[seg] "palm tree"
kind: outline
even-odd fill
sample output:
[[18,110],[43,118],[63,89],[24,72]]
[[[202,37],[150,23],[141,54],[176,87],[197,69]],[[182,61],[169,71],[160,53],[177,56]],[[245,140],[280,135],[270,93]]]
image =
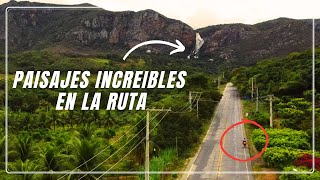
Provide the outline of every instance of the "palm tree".
[[111,111],[106,111],[107,115],[106,113],[106,117],[105,120],[101,123],[104,123],[105,127],[112,126],[110,125],[115,125],[114,120],[115,120],[111,114]]
[[99,128],[101,124],[99,120],[100,118],[100,116],[99,111],[95,110],[94,112],[93,110],[93,119],[96,125],[98,120],[99,122]]
[[25,129],[29,130],[31,125],[31,116],[28,112],[27,115],[26,113],[23,119],[23,123],[22,121],[23,125],[24,129]]
[[[8,169],[11,171],[17,171],[26,172],[35,171],[39,170],[39,166],[35,163],[29,160],[27,160],[24,162],[20,160],[17,161],[12,163],[11,162],[8,166]],[[15,176],[18,177],[13,179],[17,179],[26,180],[30,180],[35,179],[33,178],[38,175],[33,174],[21,174],[23,175],[19,175]],[[21,178],[18,178],[19,177]]]
[[[96,167],[101,161],[102,163],[102,154],[96,157],[94,157],[98,152],[100,146],[100,141],[99,141],[95,139],[94,140],[82,139],[75,138],[74,140],[70,142],[72,149],[73,147],[73,152],[72,154],[77,166],[81,166],[78,168],[82,171],[89,171]],[[101,169],[101,167],[97,169]]]
[[[0,140],[0,160],[1,158],[0,163],[0,169],[5,169],[5,162],[4,164],[5,158],[5,136],[3,136]],[[12,161],[16,159],[18,159],[19,155],[16,150],[13,149],[15,148],[8,148],[8,152],[7,157],[8,155],[8,161]]]
[[[144,163],[145,149],[145,141],[144,141],[141,143],[135,148],[134,153],[133,153],[136,160],[140,165]],[[144,128],[145,128],[145,121],[141,121],[137,126],[134,134],[138,133],[140,133],[136,136],[135,141],[131,146],[133,147],[138,143],[144,138],[146,137],[146,135],[145,130],[141,130]]]
[[41,156],[44,163],[44,167],[46,171],[50,171],[50,170],[54,171],[58,171],[59,169],[59,148],[55,146],[48,145],[43,151],[40,155]]
[[86,111],[81,110],[80,113],[80,120],[79,118],[80,122],[80,123],[84,124],[83,125],[87,123],[85,121]]
[[[60,161],[60,156],[61,156],[60,152],[60,148],[56,146],[48,145],[43,151],[40,155],[42,159],[42,165],[44,170],[47,171],[58,171],[64,167],[62,167],[63,162]],[[53,180],[58,179],[58,176],[56,175],[50,174],[49,175],[45,175],[41,178],[43,179],[46,180]]]
[[68,111],[67,117],[71,128],[73,127],[74,113],[74,111]]
[[53,129],[55,132],[57,124],[63,124],[63,123],[59,117],[59,115],[56,110],[52,110],[50,113],[51,117],[51,120],[50,118],[48,122],[47,120],[47,125],[51,126],[53,123]]
[[93,124],[85,124],[87,125],[82,125],[79,130],[79,131],[81,138],[84,138],[89,140],[94,134],[96,128],[95,127]]
[[32,141],[31,136],[27,135],[28,134],[24,134],[17,137],[17,142],[15,144],[15,149],[20,158],[22,162],[25,162],[28,158],[32,156]]
[[41,129],[42,128],[46,128],[45,125],[47,120],[47,116],[45,112],[41,112],[39,116],[38,115],[38,120],[40,124]]
[[63,112],[61,115],[60,121],[57,122],[61,125],[62,125],[63,129],[65,129],[65,125],[67,124],[66,120],[67,122],[67,118],[65,114]]

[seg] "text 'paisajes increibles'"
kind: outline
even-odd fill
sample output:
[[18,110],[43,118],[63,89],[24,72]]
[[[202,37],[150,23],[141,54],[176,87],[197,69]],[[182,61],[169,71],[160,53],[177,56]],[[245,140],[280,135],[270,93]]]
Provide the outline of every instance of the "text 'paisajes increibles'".
[[[81,106],[81,110],[99,110],[102,99],[108,99],[106,106],[106,110],[146,110],[147,92],[143,92],[143,90],[152,89],[164,89],[183,88],[185,85],[185,78],[187,75],[187,71],[171,71],[167,72],[163,71],[100,71],[92,76],[90,71],[69,71],[65,74],[63,74],[59,71],[26,71],[16,71],[13,83],[12,88],[41,89],[58,89],[59,91],[56,106],[56,110],[72,110],[75,108],[77,97],[77,93],[75,89],[86,89],[87,92],[83,94]],[[109,92],[107,96],[102,98],[102,93],[95,91],[93,93],[92,89],[106,89],[106,88],[116,92]],[[133,89],[135,92],[128,92],[128,89]],[[120,88],[122,92],[118,92]]]

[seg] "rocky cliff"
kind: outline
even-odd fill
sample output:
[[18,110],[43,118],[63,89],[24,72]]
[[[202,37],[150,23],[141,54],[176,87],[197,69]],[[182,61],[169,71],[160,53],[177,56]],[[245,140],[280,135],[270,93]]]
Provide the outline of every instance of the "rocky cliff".
[[[244,64],[252,64],[261,59],[286,55],[291,52],[307,50],[312,48],[312,20],[298,20],[283,18],[273,20],[264,22],[253,25],[237,24],[232,24],[211,26],[197,30],[206,42],[203,47],[201,53],[210,57],[224,59],[230,61],[240,61]],[[318,45],[320,41],[320,36],[319,32],[320,26],[320,21],[316,21],[316,44]]]
[[[110,51],[126,51],[138,43],[153,39],[158,39],[173,42],[178,38],[185,46],[190,50],[195,40],[195,34],[192,28],[186,24],[180,21],[168,18],[152,10],[147,10],[136,12],[131,11],[119,12],[113,12],[101,9],[75,9],[71,10],[61,9],[57,10],[49,9],[33,9],[25,10],[11,9],[9,12],[9,51],[13,52],[47,48],[52,50],[61,51],[70,51],[80,53],[84,53]],[[44,6],[48,4],[44,4],[25,2],[10,2],[1,6],[1,13],[0,23],[4,25],[4,11],[6,6]],[[156,53],[164,51],[170,51],[169,47],[153,45],[153,46],[143,47]],[[0,40],[4,42],[4,26],[0,27]],[[88,6],[86,3],[78,6]]]
[[[101,9],[83,9],[71,10],[61,9],[57,10],[49,9],[35,9],[21,10],[11,9],[9,12],[9,48],[10,52],[19,52],[23,51],[44,49],[56,52],[85,55],[110,52],[122,54],[138,43],[148,40],[156,39],[174,42],[176,38],[181,41],[186,47],[186,51],[176,55],[185,57],[190,52],[194,45],[195,41],[195,33],[199,32],[205,42],[203,46],[200,50],[200,59],[213,61],[217,60],[222,61],[226,61],[242,65],[250,65],[261,59],[279,56],[283,56],[291,52],[311,49],[312,41],[312,25],[311,20],[298,20],[281,18],[252,25],[236,24],[216,25],[194,30],[186,24],[180,21],[168,18],[152,10],[147,10],[136,12],[131,11],[119,12],[113,12]],[[4,16],[5,8],[9,6],[47,6],[48,4],[25,2],[9,2],[0,6],[0,23],[4,25]],[[173,48],[161,45],[153,45],[141,48],[135,52],[136,55],[145,53],[146,51],[154,53],[163,53],[168,54]],[[0,43],[4,45],[4,26],[0,26]],[[317,24],[316,44],[319,44],[320,36],[320,24]],[[93,6],[88,4],[77,5],[80,6]],[[0,53],[4,53],[4,48],[0,48]],[[51,4],[48,6],[55,6]]]

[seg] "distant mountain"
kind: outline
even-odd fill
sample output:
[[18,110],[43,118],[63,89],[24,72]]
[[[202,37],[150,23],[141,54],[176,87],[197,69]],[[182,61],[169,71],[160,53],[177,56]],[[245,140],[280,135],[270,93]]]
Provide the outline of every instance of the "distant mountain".
[[[206,43],[203,46],[201,54],[217,58],[220,58],[246,65],[255,63],[259,60],[274,57],[284,56],[292,52],[306,50],[312,48],[312,20],[298,20],[283,18],[273,20],[264,22],[253,25],[237,24],[231,24],[211,26],[197,30],[202,36]],[[319,19],[316,29],[316,44],[318,45],[320,41],[320,21]]]
[[[195,40],[195,33],[199,32],[205,42],[200,51],[200,60],[221,61],[225,61],[235,66],[255,64],[259,60],[272,57],[284,56],[291,52],[311,49],[312,45],[312,24],[311,20],[298,20],[281,18],[252,25],[238,24],[234,24],[216,25],[194,30],[186,24],[180,21],[168,18],[152,10],[147,10],[136,12],[131,11],[117,12],[113,12],[101,9],[90,10],[86,9],[69,11],[65,10],[39,9],[21,10],[17,10],[11,9],[9,15],[9,49],[11,53],[32,50],[37,50],[44,49],[60,53],[87,55],[93,55],[99,53],[123,53],[127,51],[135,45],[146,40],[157,39],[173,42],[178,39],[185,45],[187,50],[183,53],[179,53],[176,55],[186,57],[190,52],[194,46]],[[27,2],[16,2],[14,1],[0,5],[0,23],[4,25],[4,16],[5,8],[9,6],[56,6],[58,5]],[[143,54],[148,48],[153,53],[161,53],[168,54],[172,48],[161,45],[153,45],[141,48],[132,55]],[[0,26],[0,43],[4,45],[4,26]],[[318,45],[320,41],[320,24],[317,24],[316,44]],[[76,6],[93,6],[89,4],[82,4]],[[0,53],[4,53],[4,48],[0,48]]]

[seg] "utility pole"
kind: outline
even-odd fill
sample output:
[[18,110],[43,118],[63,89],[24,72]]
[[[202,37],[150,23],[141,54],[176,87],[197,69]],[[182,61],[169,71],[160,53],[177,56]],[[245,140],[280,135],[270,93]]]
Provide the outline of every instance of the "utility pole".
[[259,108],[259,96],[258,87],[256,87],[256,112],[258,112]]
[[[198,97],[196,102],[197,116],[198,119],[198,115],[199,105],[198,105],[200,97],[201,97],[202,92],[195,92],[189,91],[189,101],[190,107],[189,107],[191,112],[192,108],[192,100],[194,97]],[[198,96],[199,94],[199,98]]]
[[150,112],[151,111],[147,110],[147,114],[146,127],[146,144],[145,159],[145,180],[149,180],[149,126],[150,116]]
[[254,98],[253,96],[254,90],[254,81],[253,83],[254,80],[252,76],[251,81],[251,101],[253,101],[253,97]]
[[269,99],[267,100],[269,100],[270,108],[270,127],[273,128],[273,103],[272,105],[273,99],[273,95],[268,95]]
[[178,158],[178,139],[176,135],[176,152]]
[[146,112],[147,110],[146,125],[146,143],[145,160],[145,180],[149,180],[150,163],[149,150],[149,146],[150,142],[149,137],[149,128],[150,124],[149,126],[150,118],[150,112],[155,111],[161,112],[162,111],[171,111],[171,107],[170,109],[147,109]]
[[193,92],[189,91],[189,101],[190,107],[189,105],[190,112],[192,109],[192,93]]
[[[199,118],[198,112],[199,108],[199,105],[198,105],[200,97],[197,99],[196,105],[197,111],[197,118]],[[201,94],[200,95],[201,97]]]

